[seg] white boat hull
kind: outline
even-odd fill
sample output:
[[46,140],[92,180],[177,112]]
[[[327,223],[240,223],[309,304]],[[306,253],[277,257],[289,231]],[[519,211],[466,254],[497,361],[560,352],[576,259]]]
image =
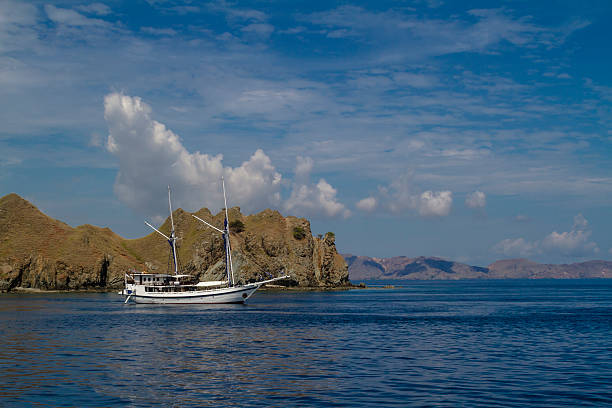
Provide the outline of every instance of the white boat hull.
[[145,292],[144,286],[136,285],[125,289],[119,293],[126,297],[125,303],[131,300],[136,303],[147,304],[202,304],[245,303],[255,292],[258,288],[264,284],[287,278],[287,276],[264,281],[231,287],[180,292]]
[[245,303],[248,298],[258,289],[260,285],[254,284],[229,288],[185,292],[165,293],[127,293],[127,290],[123,293],[136,303],[153,304],[208,304],[231,303]]

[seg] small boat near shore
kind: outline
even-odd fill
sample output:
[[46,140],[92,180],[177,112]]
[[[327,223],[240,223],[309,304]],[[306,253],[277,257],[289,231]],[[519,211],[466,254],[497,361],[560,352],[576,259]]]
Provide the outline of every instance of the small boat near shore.
[[174,273],[160,274],[141,272],[131,272],[125,274],[125,288],[118,293],[125,296],[125,304],[131,300],[137,303],[162,304],[206,304],[229,303],[244,303],[263,285],[288,278],[287,275],[252,283],[242,284],[235,284],[234,273],[231,258],[230,234],[224,182],[222,179],[225,208],[224,230],[214,226],[195,215],[192,216],[209,227],[222,234],[224,243],[226,280],[217,281],[205,281],[197,282],[192,275],[179,273],[176,246],[176,237],[173,219],[170,192],[170,187],[168,187],[168,199],[170,214],[171,226],[170,237],[164,234],[152,225],[145,221],[148,226],[167,240],[171,249],[174,268]]

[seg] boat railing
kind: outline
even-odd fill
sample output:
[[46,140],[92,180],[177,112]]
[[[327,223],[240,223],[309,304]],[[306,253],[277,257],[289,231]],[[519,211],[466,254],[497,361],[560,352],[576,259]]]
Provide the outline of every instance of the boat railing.
[[195,291],[200,292],[207,292],[220,289],[224,289],[224,287],[200,287],[196,285],[182,285],[178,286],[170,285],[145,285],[145,292],[165,293],[172,292],[191,292]]

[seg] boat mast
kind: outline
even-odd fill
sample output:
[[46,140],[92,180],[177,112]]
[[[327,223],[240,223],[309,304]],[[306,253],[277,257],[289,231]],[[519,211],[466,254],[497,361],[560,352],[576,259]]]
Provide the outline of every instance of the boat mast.
[[225,251],[226,271],[229,285],[234,287],[234,276],[231,255],[230,236],[228,214],[226,195],[224,180],[224,178],[222,175],[222,183],[224,199],[225,211],[224,231]]
[[172,248],[173,257],[174,263],[175,275],[179,274],[178,273],[177,255],[176,250],[176,239],[174,226],[173,219],[172,208],[170,194],[171,192],[169,184],[168,187],[168,198],[170,215],[171,223],[171,229],[169,242]]
[[224,229],[222,230],[216,227],[205,221],[196,215],[192,214],[193,217],[210,227],[218,231],[222,234],[224,242],[225,262],[225,266],[227,279],[229,287],[235,286],[233,267],[231,257],[230,233],[229,229],[228,220],[228,215],[226,194],[225,189],[224,179],[222,176],[222,181],[224,200],[225,210]]

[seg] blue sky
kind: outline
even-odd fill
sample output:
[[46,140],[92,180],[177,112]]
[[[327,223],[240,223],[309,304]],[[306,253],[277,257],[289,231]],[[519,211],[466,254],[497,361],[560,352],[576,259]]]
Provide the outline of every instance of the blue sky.
[[379,257],[431,255],[481,265],[503,258],[526,257],[543,262],[565,263],[590,259],[612,259],[612,162],[612,53],[609,2],[540,1],[268,2],[122,1],[97,2],[63,1],[0,1],[0,195],[15,192],[34,202],[41,210],[74,226],[84,223],[107,226],[127,238],[148,234],[143,218],[165,218],[165,185],[173,185],[175,206],[193,211],[205,206],[217,211],[222,205],[218,180],[223,174],[228,182],[230,203],[250,213],[269,207],[311,220],[313,233],[336,232],[339,251]]

